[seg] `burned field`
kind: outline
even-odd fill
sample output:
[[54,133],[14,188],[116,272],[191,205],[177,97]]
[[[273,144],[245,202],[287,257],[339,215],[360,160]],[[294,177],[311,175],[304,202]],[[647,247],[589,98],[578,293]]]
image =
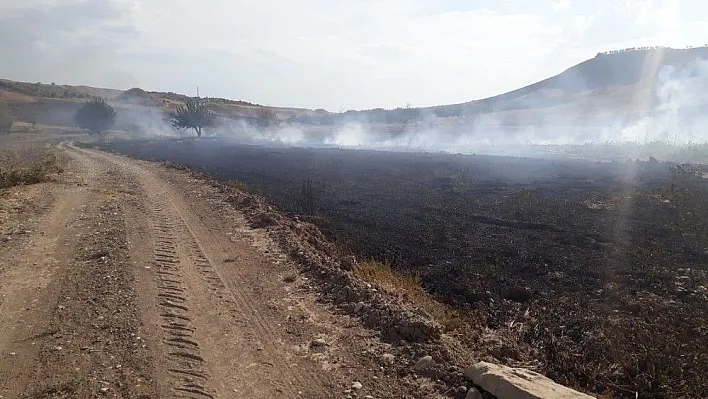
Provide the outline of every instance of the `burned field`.
[[226,180],[236,180],[267,196],[283,210],[309,216],[334,242],[363,258],[386,260],[398,269],[418,273],[426,289],[463,312],[478,331],[464,338],[506,363],[530,365],[560,383],[609,397],[708,398],[708,182],[699,170],[656,162],[599,163],[580,161],[556,161],[501,157],[245,146],[214,140],[154,141],[111,141],[100,146],[135,157],[175,162]]

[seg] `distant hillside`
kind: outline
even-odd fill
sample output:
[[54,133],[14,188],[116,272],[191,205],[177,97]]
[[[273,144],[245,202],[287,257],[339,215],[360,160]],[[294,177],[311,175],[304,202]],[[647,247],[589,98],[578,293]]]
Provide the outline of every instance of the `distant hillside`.
[[[133,120],[142,119],[147,115],[163,120],[189,97],[178,93],[147,91],[136,87],[124,91],[120,90],[83,86],[61,85],[53,83],[29,82],[22,82],[0,79],[0,101],[6,104],[9,111],[16,120],[51,125],[71,126],[73,122],[73,114],[82,102],[94,97],[103,97],[119,109],[118,127],[133,125]],[[220,98],[205,98],[210,108],[220,118],[233,119],[256,120],[257,110],[263,106],[247,102]],[[280,120],[290,120],[316,113],[308,109],[285,107],[272,107]]]
[[[508,125],[535,125],[555,123],[600,124],[607,120],[617,121],[622,120],[629,121],[646,115],[652,111],[657,104],[656,92],[657,76],[665,67],[687,68],[696,60],[708,60],[708,47],[681,49],[656,47],[652,48],[636,48],[600,53],[593,58],[571,67],[559,74],[516,90],[491,97],[464,103],[418,108],[376,109],[360,111],[348,111],[342,114],[329,114],[313,117],[318,121],[358,120],[373,123],[418,123],[435,118],[458,118],[457,124],[471,119],[480,124],[490,123]],[[708,75],[696,77],[708,80]]]
[[[350,121],[377,125],[389,132],[401,131],[410,125],[431,124],[450,126],[473,123],[479,125],[529,126],[556,124],[591,125],[628,122],[650,114],[657,106],[658,75],[668,66],[685,69],[698,60],[708,60],[708,47],[682,49],[656,48],[634,48],[597,54],[595,57],[571,67],[559,74],[519,89],[488,98],[463,103],[420,108],[378,109],[332,113],[319,109],[272,107],[281,121],[325,127]],[[48,119],[62,124],[70,120],[69,114],[82,101],[93,96],[103,97],[127,109],[138,107],[152,107],[151,114],[158,111],[167,116],[189,96],[172,92],[151,92],[136,87],[126,91],[90,87],[9,81],[0,79],[0,101],[8,103],[10,109],[21,119]],[[220,118],[254,120],[262,106],[245,101],[220,98],[206,98],[211,108]],[[704,105],[691,105],[691,115],[708,114],[708,102]],[[702,71],[695,72],[697,79],[708,81],[708,76],[702,76]],[[702,87],[700,82],[684,85]]]
[[[655,48],[629,49],[598,54],[593,58],[574,66],[557,75],[525,87],[503,94],[478,101],[474,101],[466,104],[478,106],[482,103],[492,109],[499,110],[529,107],[530,103],[523,98],[531,94],[544,94],[548,98],[555,98],[551,105],[561,102],[565,96],[587,92],[593,92],[598,93],[609,89],[642,84],[652,85],[661,69],[668,65],[681,68],[687,66],[694,61],[708,59],[708,47],[703,47],[687,49],[675,49],[659,47]],[[549,95],[553,91],[558,91],[555,96]]]
[[571,103],[588,104],[601,100],[607,107],[632,112],[638,107],[646,107],[652,105],[646,103],[650,93],[644,93],[654,87],[658,73],[666,66],[681,68],[689,66],[692,62],[708,59],[708,46],[685,49],[675,49],[662,47],[648,48],[636,48],[600,53],[593,58],[571,67],[559,74],[516,90],[491,97],[460,104],[438,106],[420,109],[441,116],[456,116],[486,112],[547,108]]

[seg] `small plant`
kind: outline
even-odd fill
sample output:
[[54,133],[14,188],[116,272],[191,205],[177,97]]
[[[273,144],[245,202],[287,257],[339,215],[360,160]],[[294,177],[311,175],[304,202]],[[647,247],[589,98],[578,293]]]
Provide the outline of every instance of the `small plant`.
[[402,272],[396,271],[387,263],[372,260],[359,263],[354,273],[364,280],[379,285],[390,292],[401,296],[429,314],[448,332],[461,331],[466,328],[466,324],[460,312],[448,305],[437,300],[423,289],[421,277],[418,273]]
[[202,129],[206,127],[211,127],[215,126],[216,122],[214,114],[208,109],[205,102],[198,98],[189,98],[185,100],[185,104],[177,107],[176,111],[171,120],[172,126],[178,129],[194,129],[194,130],[199,138],[202,133]]
[[227,180],[223,183],[229,187],[234,188],[238,190],[243,192],[247,192],[250,191],[249,187],[243,182],[239,180]]
[[74,123],[80,128],[89,131],[89,134],[101,136],[106,133],[114,126],[117,117],[117,113],[110,104],[103,99],[99,98],[95,98],[80,106],[74,116]]

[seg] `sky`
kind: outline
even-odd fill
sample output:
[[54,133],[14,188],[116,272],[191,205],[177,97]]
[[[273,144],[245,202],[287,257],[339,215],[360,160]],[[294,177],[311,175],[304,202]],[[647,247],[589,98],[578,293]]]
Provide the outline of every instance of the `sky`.
[[266,105],[323,108],[334,111],[459,103],[507,92],[558,73],[603,51],[638,46],[662,45],[680,48],[708,44],[708,3],[703,0],[381,0],[190,0],[0,0],[0,77],[25,81],[64,84],[79,84],[120,89],[139,88],[196,95],[197,86],[202,96],[232,98]]

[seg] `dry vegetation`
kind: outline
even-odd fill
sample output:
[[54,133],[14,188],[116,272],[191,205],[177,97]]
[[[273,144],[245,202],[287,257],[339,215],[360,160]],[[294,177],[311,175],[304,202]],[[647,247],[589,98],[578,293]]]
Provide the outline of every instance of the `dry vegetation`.
[[359,264],[354,273],[369,283],[378,285],[385,290],[396,294],[427,312],[444,327],[445,332],[463,332],[467,324],[459,310],[437,300],[423,288],[420,274],[415,272],[406,272],[393,269],[389,263],[370,260]]
[[65,156],[60,153],[54,147],[42,145],[37,143],[27,144],[20,144],[4,148],[0,150],[0,189],[4,189],[15,186],[38,183],[48,181],[52,175],[62,172],[62,167],[65,161]]
[[708,270],[708,186],[707,171],[689,166],[655,162],[601,163],[476,156],[455,156],[350,151],[223,146],[221,142],[198,142],[108,142],[109,148],[138,156],[171,161],[260,189],[281,208],[301,215],[302,175],[311,179],[316,213],[307,219],[316,222],[326,236],[365,259],[391,260],[391,264],[364,261],[357,273],[376,287],[399,293],[435,317],[449,331],[460,337],[476,358],[532,368],[565,385],[605,397],[708,398],[708,353],[704,350],[708,343]]

